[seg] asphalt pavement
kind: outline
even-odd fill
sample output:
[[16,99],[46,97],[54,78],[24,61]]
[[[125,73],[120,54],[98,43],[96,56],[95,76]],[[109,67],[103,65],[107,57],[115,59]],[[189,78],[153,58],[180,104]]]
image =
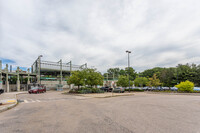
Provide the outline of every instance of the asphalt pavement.
[[23,94],[17,95],[21,102],[13,109],[0,113],[0,132],[3,133],[81,133],[152,133],[200,133],[200,96],[155,94],[137,93],[135,95],[104,98],[94,98],[61,94],[61,92],[46,92],[48,93],[36,94]]

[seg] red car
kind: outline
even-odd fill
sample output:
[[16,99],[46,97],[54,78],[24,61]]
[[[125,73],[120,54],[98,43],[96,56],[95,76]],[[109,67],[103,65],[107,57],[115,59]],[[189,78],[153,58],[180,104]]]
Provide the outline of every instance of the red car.
[[46,87],[33,87],[28,91],[30,95],[32,93],[38,94],[36,93],[42,93],[46,92]]

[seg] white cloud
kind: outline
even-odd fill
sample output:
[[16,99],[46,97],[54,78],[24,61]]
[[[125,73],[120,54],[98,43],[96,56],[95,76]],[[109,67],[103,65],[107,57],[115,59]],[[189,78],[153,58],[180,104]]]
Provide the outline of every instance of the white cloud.
[[200,2],[197,0],[172,0],[174,1],[164,0],[160,1],[154,0],[99,0],[95,1],[89,0],[79,0],[75,1],[71,0],[67,1],[63,0],[58,1],[50,0],[17,0],[9,0],[5,1],[1,1],[0,26],[0,58],[10,59],[15,61],[17,65],[29,67],[37,57],[38,55],[42,54],[44,60],[58,61],[61,57],[66,62],[70,60],[77,64],[82,64],[86,62],[91,66],[94,66],[103,72],[110,67],[119,67],[124,68],[127,64],[127,55],[124,50],[132,50],[131,59],[131,65],[139,71],[156,66],[166,67],[175,65],[181,62],[200,63],[199,59],[200,43],[199,34],[200,36]]

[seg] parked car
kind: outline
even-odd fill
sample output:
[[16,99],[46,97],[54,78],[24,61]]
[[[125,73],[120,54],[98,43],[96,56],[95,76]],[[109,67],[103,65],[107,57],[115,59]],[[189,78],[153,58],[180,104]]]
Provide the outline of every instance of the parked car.
[[113,92],[124,93],[125,91],[125,89],[121,87],[117,87],[119,88],[115,88],[114,87]]
[[148,87],[143,87],[142,90],[144,90],[144,91],[148,90]]
[[178,89],[177,87],[171,87],[170,90],[175,91],[179,90]]
[[170,90],[170,87],[162,87],[162,90]]
[[46,87],[38,86],[34,87],[32,87],[29,91],[28,90],[29,94],[35,93],[35,94],[39,93],[43,93],[46,92]]
[[156,87],[155,90],[163,90],[163,88],[159,86],[160,87]]
[[200,91],[200,87],[194,87],[194,89],[192,90],[199,91]]
[[151,91],[156,90],[156,87],[147,87],[146,89],[147,91]]
[[106,92],[112,92],[113,88],[109,87],[101,87],[100,89]]
[[0,89],[0,94],[4,93],[4,89]]

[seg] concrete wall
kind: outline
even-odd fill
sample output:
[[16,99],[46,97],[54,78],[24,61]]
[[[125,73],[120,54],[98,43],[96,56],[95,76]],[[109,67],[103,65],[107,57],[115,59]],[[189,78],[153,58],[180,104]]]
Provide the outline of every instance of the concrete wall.
[[[41,84],[43,84],[49,89],[56,89],[56,88],[59,83],[59,81],[41,81]],[[69,88],[69,86],[66,81],[62,81],[63,87],[64,88]]]

